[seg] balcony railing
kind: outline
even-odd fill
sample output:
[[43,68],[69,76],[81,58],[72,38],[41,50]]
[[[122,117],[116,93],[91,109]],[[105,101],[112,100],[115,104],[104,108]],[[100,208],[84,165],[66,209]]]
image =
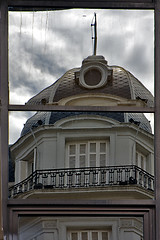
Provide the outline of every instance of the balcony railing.
[[121,185],[121,186],[126,185],[136,185],[145,189],[152,191],[154,190],[154,177],[142,169],[134,165],[129,165],[127,166],[116,166],[85,168],[56,169],[38,170],[34,172],[27,178],[21,182],[9,188],[9,198],[14,197],[22,193],[28,192],[32,190],[41,189],[48,189],[52,190],[55,189],[84,188],[99,187],[103,187]]

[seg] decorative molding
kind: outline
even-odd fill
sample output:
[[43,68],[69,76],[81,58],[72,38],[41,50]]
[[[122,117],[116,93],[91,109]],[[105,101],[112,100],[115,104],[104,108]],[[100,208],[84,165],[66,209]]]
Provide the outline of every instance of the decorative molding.
[[46,228],[50,228],[48,229],[52,228],[50,229],[57,228],[57,223],[54,221],[43,221],[43,227]]
[[137,230],[142,232],[143,230],[143,221],[141,221],[137,219],[121,219],[120,222],[120,228],[133,228],[131,229],[135,228]]

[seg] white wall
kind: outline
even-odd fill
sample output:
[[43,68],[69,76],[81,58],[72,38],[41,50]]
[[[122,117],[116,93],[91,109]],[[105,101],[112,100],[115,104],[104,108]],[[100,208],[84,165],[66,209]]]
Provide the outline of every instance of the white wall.
[[60,217],[44,217],[32,218],[28,219],[24,217],[20,218],[19,231],[19,240],[63,240],[69,240],[69,231],[86,231],[92,230],[99,231],[103,230],[108,232],[109,240],[140,240],[143,235],[143,223],[142,218],[135,218],[107,217],[80,217],[82,218],[74,217],[67,217],[64,216]]
[[[24,170],[27,166],[23,161],[29,159],[29,156],[37,144],[37,152],[36,169],[44,169],[65,168],[66,166],[65,159],[66,155],[65,143],[71,141],[78,141],[87,139],[90,140],[102,140],[106,139],[109,140],[109,154],[108,165],[112,166],[115,165],[130,165],[135,164],[135,155],[136,147],[135,140],[139,145],[143,144],[143,149],[147,149],[147,153],[152,152],[148,155],[149,169],[152,174],[154,170],[153,157],[153,142],[152,135],[143,133],[143,131],[136,136],[137,129],[126,124],[120,124],[116,121],[108,122],[107,118],[101,117],[91,117],[91,123],[87,117],[83,120],[81,116],[80,117],[76,117],[76,121],[73,117],[70,119],[66,119],[61,120],[54,126],[46,126],[42,132],[40,128],[34,133],[36,138],[36,145],[34,139],[30,137],[30,141],[28,145],[22,140],[22,144],[18,144],[18,151],[19,151],[15,160],[15,168],[16,182],[20,181],[26,177],[26,171]],[[24,150],[23,145],[25,148]]]

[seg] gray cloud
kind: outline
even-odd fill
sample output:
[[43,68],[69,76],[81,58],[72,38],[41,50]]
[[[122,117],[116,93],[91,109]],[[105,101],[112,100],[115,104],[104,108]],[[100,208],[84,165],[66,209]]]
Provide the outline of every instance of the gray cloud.
[[[14,46],[11,54],[10,55],[10,86],[12,91],[16,89],[24,88],[32,94],[35,94],[43,88],[47,86],[45,83],[45,76],[46,74],[50,76],[51,82],[56,79],[59,75],[63,74],[66,70],[60,63],[56,61],[56,57],[53,56],[49,48],[45,54],[44,53],[41,44],[35,41],[33,46],[29,36],[25,36],[25,38],[21,38],[19,34],[13,34],[12,38],[14,39]],[[40,74],[36,73],[38,69]]]
[[14,143],[20,136],[21,131],[27,119],[31,117],[34,113],[35,112],[27,112],[29,111],[25,112],[23,111],[21,112],[10,112],[9,115],[9,137],[10,143]]
[[125,62],[129,65],[134,69],[136,69],[136,72],[140,73],[143,72],[144,74],[148,74],[150,70],[149,70],[148,66],[148,62],[149,60],[147,55],[147,51],[146,53],[145,48],[143,44],[141,44],[133,48],[132,49],[129,53],[126,59],[125,58]]

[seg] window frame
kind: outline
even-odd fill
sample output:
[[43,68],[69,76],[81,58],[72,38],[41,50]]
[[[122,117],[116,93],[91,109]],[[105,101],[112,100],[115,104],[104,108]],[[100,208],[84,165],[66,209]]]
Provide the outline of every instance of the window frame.
[[[100,160],[100,158],[101,154],[105,154],[105,165],[102,166],[106,166],[108,165],[109,153],[109,140],[105,140],[100,139],[102,140],[88,140],[76,141],[76,140],[73,142],[66,142],[66,167],[69,168],[70,168],[70,157],[76,156],[75,157],[75,168],[79,168],[92,167],[90,164],[90,155],[93,154],[95,155],[96,159],[96,166],[94,167],[101,167]],[[81,166],[80,162],[80,158],[82,155],[85,156],[85,166]],[[90,149],[90,144],[91,144],[94,143],[96,144],[96,150],[95,152],[91,152]],[[69,150],[71,145],[74,145],[75,147],[75,154],[70,154],[70,150]],[[101,152],[100,149],[100,145],[101,143],[105,143],[105,152]],[[85,153],[80,153],[80,145],[85,145]]]
[[[119,0],[115,1],[111,0],[90,1],[74,0],[76,1],[61,0],[63,1],[53,0],[48,1],[32,0],[28,1],[24,0],[1,0],[0,5],[0,97],[1,101],[0,110],[0,121],[1,125],[0,132],[0,139],[1,145],[0,149],[1,169],[1,200],[2,198],[1,211],[3,208],[3,222],[4,236],[8,239],[17,239],[18,229],[18,216],[29,216],[33,214],[40,215],[52,214],[55,215],[59,214],[63,215],[67,214],[72,215],[76,214],[83,215],[92,216],[107,214],[105,215],[142,216],[144,220],[144,240],[160,240],[160,173],[158,169],[160,169],[160,144],[159,146],[160,138],[160,96],[159,92],[160,86],[160,31],[160,18],[159,14],[160,10],[160,0],[124,0],[123,2]],[[20,105],[10,105],[8,99],[8,10],[16,10],[47,9],[87,8],[132,9],[151,9],[155,11],[155,108],[149,108],[125,107],[124,106],[112,107],[74,107],[52,106]],[[29,201],[17,199],[8,200],[8,145],[8,111],[64,111],[106,111],[139,112],[150,112],[155,114],[155,130],[154,134],[155,138],[155,148],[154,152],[155,156],[155,200],[140,200],[137,204],[137,201],[96,201],[96,203],[91,201],[83,202],[75,201],[70,203],[53,201],[29,200]]]
[[142,169],[146,171],[147,171],[147,156],[142,153],[143,152],[137,151],[136,152],[136,165]]
[[98,234],[98,240],[103,240],[102,237],[102,232],[108,233],[107,234],[107,240],[109,240],[109,232],[105,230],[98,230],[100,229],[96,230],[97,229],[93,230],[89,230],[90,229],[86,230],[73,230],[69,231],[68,236],[68,240],[72,240],[72,238],[71,234],[73,233],[77,233],[78,235],[77,234],[78,238],[76,239],[83,240],[82,235],[83,232],[87,232],[88,233],[87,235],[89,236],[88,240],[92,240],[92,236],[91,236],[93,232],[97,232]]

